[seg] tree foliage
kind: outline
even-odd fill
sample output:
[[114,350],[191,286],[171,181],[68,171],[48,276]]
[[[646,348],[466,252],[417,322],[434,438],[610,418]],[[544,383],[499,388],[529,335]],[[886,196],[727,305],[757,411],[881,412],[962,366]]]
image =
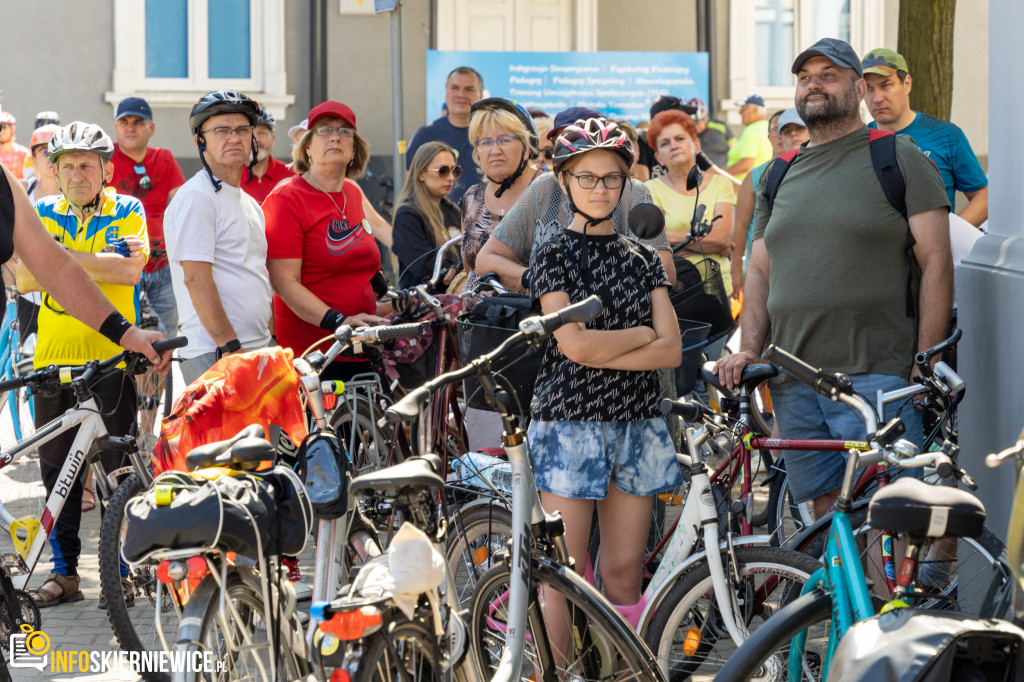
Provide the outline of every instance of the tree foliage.
[[953,68],[953,41],[956,0],[900,0],[898,43],[897,51],[906,59],[913,82],[911,105],[914,110],[925,113],[941,120],[949,120],[952,100]]

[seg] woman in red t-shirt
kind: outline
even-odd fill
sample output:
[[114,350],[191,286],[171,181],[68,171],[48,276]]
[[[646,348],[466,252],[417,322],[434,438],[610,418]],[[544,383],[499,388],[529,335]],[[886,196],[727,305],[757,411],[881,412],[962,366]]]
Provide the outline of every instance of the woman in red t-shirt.
[[[299,355],[341,325],[360,326],[383,321],[380,315],[389,312],[388,304],[379,304],[370,283],[380,268],[380,255],[374,236],[389,244],[391,227],[373,208],[353,179],[363,176],[370,155],[368,143],[357,134],[355,113],[343,103],[328,101],[310,110],[308,127],[293,150],[294,169],[300,174],[275,188],[263,203],[268,247],[268,269],[274,292],[275,331],[278,342]],[[367,359],[342,357],[323,373],[324,378],[345,379],[370,369]]]

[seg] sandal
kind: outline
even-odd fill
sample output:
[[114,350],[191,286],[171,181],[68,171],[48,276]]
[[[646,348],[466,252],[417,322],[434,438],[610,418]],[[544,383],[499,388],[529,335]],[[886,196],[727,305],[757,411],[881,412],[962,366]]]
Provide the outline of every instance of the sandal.
[[[121,580],[122,590],[126,608],[130,608],[134,606],[134,601],[135,597],[134,590],[134,583],[128,578],[122,577]],[[101,592],[98,605],[98,608],[106,610],[105,595]]]
[[96,506],[94,493],[91,488],[84,488],[83,493],[81,507],[83,513],[93,510]]
[[[28,593],[38,608],[48,608],[66,602],[77,602],[85,598],[80,589],[81,578],[77,575],[70,577],[51,573],[40,587]],[[46,586],[51,584],[62,590],[59,594]]]

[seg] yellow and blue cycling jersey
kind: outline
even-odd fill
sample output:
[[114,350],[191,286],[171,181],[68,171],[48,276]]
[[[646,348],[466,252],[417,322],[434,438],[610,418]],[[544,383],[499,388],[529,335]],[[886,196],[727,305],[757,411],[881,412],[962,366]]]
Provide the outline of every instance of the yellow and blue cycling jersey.
[[[140,201],[133,196],[117,194],[113,187],[105,187],[103,194],[103,206],[99,212],[92,215],[82,224],[63,195],[47,197],[37,202],[35,207],[45,228],[57,241],[70,250],[91,253],[101,253],[107,246],[126,236],[138,236],[144,244],[144,255],[149,258],[149,243],[144,209]],[[67,314],[53,298],[44,294],[38,320],[38,339],[34,359],[35,368],[44,367],[50,364],[67,365],[78,365],[94,359],[105,359],[120,352],[120,348],[99,333]],[[98,282],[100,289],[120,313],[133,323],[138,319],[139,297],[139,285],[118,285]]]

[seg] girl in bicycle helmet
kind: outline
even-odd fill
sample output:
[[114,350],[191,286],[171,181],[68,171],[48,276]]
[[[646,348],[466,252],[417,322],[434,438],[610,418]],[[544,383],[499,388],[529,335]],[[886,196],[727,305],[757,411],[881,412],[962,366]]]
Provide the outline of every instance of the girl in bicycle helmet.
[[602,554],[600,566],[605,595],[616,605],[636,604],[640,595],[642,559],[655,495],[681,485],[681,477],[667,425],[659,410],[658,369],[677,366],[681,359],[681,343],[676,318],[669,300],[667,276],[655,249],[616,233],[609,218],[621,198],[634,155],[634,146],[619,125],[599,117],[577,122],[560,133],[555,142],[554,171],[574,213],[563,232],[540,248],[531,260],[531,292],[547,315],[596,293],[603,301],[605,312],[590,324],[569,324],[555,332],[556,343],[548,343],[537,380],[529,436],[536,480],[545,510],[559,510],[565,522],[567,545],[581,572],[584,568],[594,507],[598,510],[602,546],[615,549]]

